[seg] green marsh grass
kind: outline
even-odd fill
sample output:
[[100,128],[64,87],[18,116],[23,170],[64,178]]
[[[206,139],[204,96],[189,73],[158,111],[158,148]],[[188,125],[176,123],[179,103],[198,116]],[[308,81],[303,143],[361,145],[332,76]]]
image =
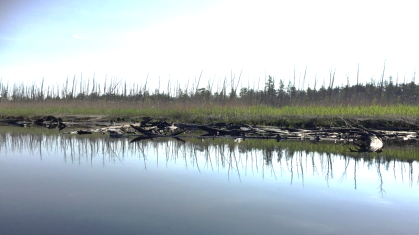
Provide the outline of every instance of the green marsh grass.
[[75,107],[71,105],[65,105],[53,107],[38,105],[10,107],[0,106],[0,116],[4,118],[8,116],[19,117],[25,117],[51,115],[60,116],[89,116],[114,117],[137,118],[146,116],[159,119],[163,119],[175,121],[200,122],[206,123],[218,121],[223,122],[239,122],[261,124],[269,124],[281,119],[291,120],[295,119],[326,118],[360,118],[383,119],[405,118],[416,120],[419,118],[419,106],[400,105],[388,106],[379,106],[375,105],[367,106],[298,106],[273,107],[260,105],[261,106],[230,106],[212,105],[200,106],[196,105],[184,106],[175,106],[171,107],[166,105],[142,107],[134,104],[128,105],[119,105],[115,103],[107,106],[103,105],[95,105],[93,101],[79,107]]
[[265,105],[216,105],[212,104],[200,105],[196,103],[178,103],[146,104],[140,103],[76,101],[72,102],[38,102],[27,104],[10,102],[0,104],[0,118],[13,117],[36,117],[50,115],[61,117],[66,121],[94,118],[105,121],[114,118],[120,118],[126,121],[137,121],[144,117],[148,117],[165,120],[170,122],[197,123],[203,124],[220,122],[241,123],[290,127],[299,127],[304,128],[316,126],[346,126],[346,120],[357,120],[362,119],[375,121],[379,120],[384,126],[401,125],[393,122],[419,123],[419,106],[411,105],[392,105],[382,106],[378,105],[360,106],[345,105],[325,106],[318,105],[274,107]]

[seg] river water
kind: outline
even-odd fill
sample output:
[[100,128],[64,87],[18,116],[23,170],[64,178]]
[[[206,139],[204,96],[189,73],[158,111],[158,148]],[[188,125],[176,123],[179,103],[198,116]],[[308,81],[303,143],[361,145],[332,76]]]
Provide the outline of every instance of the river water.
[[55,131],[36,130],[21,128],[3,128],[0,132],[0,234],[417,234],[419,227],[419,163],[409,159],[418,154],[416,147],[402,146],[389,147],[381,153],[350,153],[348,147],[331,143],[317,143],[297,141],[249,140],[239,143],[227,139],[205,140],[187,139],[183,142],[175,139],[159,139],[130,143],[130,139],[112,139],[105,135],[80,136],[60,135]]

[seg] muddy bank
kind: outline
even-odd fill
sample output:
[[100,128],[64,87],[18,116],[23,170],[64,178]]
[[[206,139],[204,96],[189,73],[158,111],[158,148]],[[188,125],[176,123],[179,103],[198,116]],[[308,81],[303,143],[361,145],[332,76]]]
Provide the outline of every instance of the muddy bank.
[[[251,120],[239,122],[242,124],[253,125],[262,125],[273,126],[281,128],[292,128],[311,129],[322,128],[345,127],[360,127],[370,129],[401,131],[419,130],[419,119],[407,119],[391,117],[385,118],[352,118],[330,117],[323,117],[319,118],[307,117],[288,116],[272,118],[259,122]],[[20,126],[45,125],[50,126],[59,122],[69,124],[75,127],[105,126],[111,123],[124,125],[125,124],[141,122],[145,117],[129,117],[121,116],[117,117],[103,116],[66,115],[60,116],[49,116],[31,116],[27,117],[11,116],[0,116],[0,126]],[[186,117],[180,117],[176,120],[169,120],[163,117],[157,117],[156,120],[162,120],[171,123],[186,123],[206,125],[209,124],[223,123],[223,121],[213,117],[209,117],[206,121],[199,121]]]

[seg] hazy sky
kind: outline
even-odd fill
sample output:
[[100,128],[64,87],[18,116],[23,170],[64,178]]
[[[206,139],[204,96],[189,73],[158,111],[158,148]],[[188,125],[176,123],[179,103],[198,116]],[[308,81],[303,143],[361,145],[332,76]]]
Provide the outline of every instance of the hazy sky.
[[241,80],[244,86],[253,85],[254,78],[263,80],[266,73],[287,81],[293,77],[295,65],[297,79],[302,76],[307,65],[307,80],[312,86],[315,75],[321,84],[324,78],[328,84],[328,71],[336,69],[337,85],[346,84],[346,75],[354,83],[359,62],[361,80],[379,79],[386,60],[386,77],[391,75],[395,78],[398,74],[400,83],[406,73],[406,80],[410,81],[419,63],[419,31],[417,25],[419,18],[417,1],[326,1],[214,0],[210,1],[194,0],[113,1],[61,0],[54,1],[40,0],[1,0],[0,5],[0,77],[11,82],[30,82],[44,80],[51,83],[63,83],[67,77],[76,77],[91,78],[95,73],[96,79],[104,79],[105,75],[129,81],[144,82],[149,72],[149,83],[156,84],[160,75],[163,85],[170,78],[172,83],[193,80],[203,71],[202,87],[207,79],[230,77],[231,70],[237,77],[243,68]]

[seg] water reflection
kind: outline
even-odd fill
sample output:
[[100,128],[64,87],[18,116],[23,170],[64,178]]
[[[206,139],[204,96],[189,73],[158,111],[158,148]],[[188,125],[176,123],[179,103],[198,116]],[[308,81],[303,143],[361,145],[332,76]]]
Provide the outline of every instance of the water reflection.
[[104,168],[109,164],[124,164],[127,158],[139,160],[139,166],[145,170],[162,167],[181,167],[186,170],[209,171],[225,175],[228,181],[237,180],[242,183],[253,178],[260,178],[264,180],[288,181],[289,184],[298,184],[304,186],[308,183],[313,184],[313,179],[322,179],[328,188],[341,184],[351,184],[353,189],[358,189],[360,180],[372,182],[381,196],[387,192],[386,186],[387,182],[405,184],[411,187],[419,185],[418,162],[413,160],[416,156],[416,147],[402,146],[394,146],[381,153],[351,153],[346,146],[324,143],[318,143],[295,141],[255,140],[247,140],[241,143],[236,143],[232,140],[225,139],[207,140],[203,143],[199,140],[189,140],[185,142],[174,140],[147,140],[130,144],[128,139],[112,139],[107,136],[98,135],[86,136],[62,135],[52,132],[27,133],[23,131],[19,132],[7,132],[0,133],[0,146],[1,156],[16,153],[21,155],[27,153],[42,160],[46,156],[60,158],[67,164],[90,164],[91,167],[99,165]]

